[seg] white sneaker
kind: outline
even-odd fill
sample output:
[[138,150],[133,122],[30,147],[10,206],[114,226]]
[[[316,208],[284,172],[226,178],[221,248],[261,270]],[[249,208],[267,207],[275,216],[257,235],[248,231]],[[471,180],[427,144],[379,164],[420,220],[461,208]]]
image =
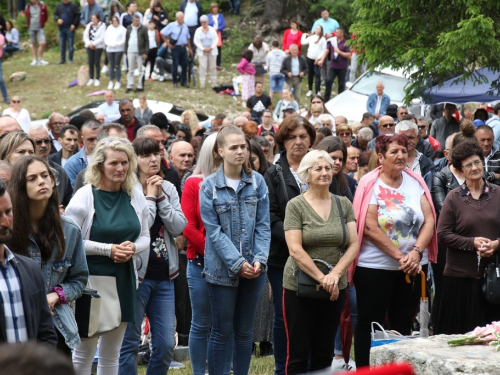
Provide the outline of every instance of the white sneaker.
[[97,78],[94,82],[94,86],[97,86],[95,87],[100,86],[100,82]]
[[114,90],[117,90],[121,88],[121,86],[120,82],[117,81],[114,86]]
[[30,65],[32,66],[36,66],[37,65],[37,61],[35,58]]
[[40,60],[38,60],[37,65],[40,66],[45,66],[49,64],[48,62],[42,59]]
[[154,72],[151,74],[151,77],[154,81],[159,80],[160,77],[159,74],[158,74]]
[[339,359],[333,358],[331,366],[331,370],[334,372],[338,372],[346,370],[344,368],[345,362],[343,358],[341,359]]
[[101,70],[101,73],[104,74],[108,73],[109,69],[107,65],[104,65]]
[[91,79],[87,82],[87,86],[92,86],[90,85],[94,84],[94,80],[92,79]]
[[113,83],[114,82],[110,81],[107,88],[108,90],[112,90],[113,88]]
[[317,95],[322,96],[321,91],[319,91],[318,90]]
[[356,371],[356,365],[355,361],[350,358],[348,363],[344,365],[344,369],[346,369],[348,371]]
[[158,80],[161,82],[165,81],[165,76],[163,75],[161,75]]
[[308,97],[312,96],[312,90],[310,90],[306,93],[306,97]]

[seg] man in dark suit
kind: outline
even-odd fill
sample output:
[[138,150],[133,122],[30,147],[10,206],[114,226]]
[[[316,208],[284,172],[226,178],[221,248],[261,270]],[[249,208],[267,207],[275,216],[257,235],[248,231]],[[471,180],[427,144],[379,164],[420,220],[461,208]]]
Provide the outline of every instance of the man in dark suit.
[[7,186],[4,180],[0,178],[0,294],[2,301],[0,309],[0,343],[8,343],[25,342],[35,340],[56,347],[57,341],[52,315],[47,302],[43,277],[39,266],[32,259],[22,256],[13,254],[5,244],[12,239],[12,203],[9,195],[6,190]]
[[47,160],[51,163],[55,163],[59,165],[64,168],[64,166],[68,159],[75,154],[78,150],[78,129],[73,125],[65,125],[60,131],[58,141],[62,145],[61,149],[57,152],[50,155]]

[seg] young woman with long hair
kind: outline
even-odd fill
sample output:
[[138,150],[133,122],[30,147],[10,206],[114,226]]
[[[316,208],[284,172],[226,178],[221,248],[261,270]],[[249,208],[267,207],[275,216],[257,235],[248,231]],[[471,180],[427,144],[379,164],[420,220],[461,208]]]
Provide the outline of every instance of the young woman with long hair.
[[13,224],[12,239],[8,245],[13,252],[30,257],[40,265],[44,278],[48,304],[52,311],[55,329],[58,339],[58,349],[70,357],[71,351],[80,341],[73,311],[69,304],[79,298],[87,283],[88,275],[88,269],[80,230],[70,218],[60,215],[58,195],[55,178],[53,172],[45,160],[36,156],[28,156],[20,159],[15,165],[12,171],[8,189],[13,205]]
[[231,336],[234,331],[234,359],[233,364],[234,374],[248,374],[251,356],[253,323],[258,302],[265,278],[270,241],[269,195],[264,179],[259,173],[252,173],[248,161],[248,149],[244,134],[240,128],[231,125],[222,128],[217,135],[214,151],[215,162],[218,167],[217,171],[204,180],[200,189],[200,207],[201,217],[206,231],[204,276],[207,283],[212,309],[212,328],[208,347],[209,373],[216,375],[223,374]]

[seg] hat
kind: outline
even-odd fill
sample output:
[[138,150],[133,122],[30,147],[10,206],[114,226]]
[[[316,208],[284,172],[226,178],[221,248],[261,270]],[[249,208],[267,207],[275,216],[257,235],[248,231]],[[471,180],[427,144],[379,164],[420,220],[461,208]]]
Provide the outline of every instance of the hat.
[[477,119],[473,121],[474,126],[477,127],[482,126],[480,125],[485,125],[484,121],[480,119]]

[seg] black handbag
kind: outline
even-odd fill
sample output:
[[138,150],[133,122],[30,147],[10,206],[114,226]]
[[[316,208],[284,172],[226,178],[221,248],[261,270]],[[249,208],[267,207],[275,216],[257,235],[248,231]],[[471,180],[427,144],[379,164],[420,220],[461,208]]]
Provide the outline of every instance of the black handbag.
[[85,338],[92,337],[98,331],[101,302],[101,298],[95,289],[84,289],[83,294],[75,301],[75,319],[77,324],[80,337]]
[[500,269],[498,255],[496,252],[495,257],[495,262],[489,263],[486,270],[486,274],[483,286],[483,294],[487,302],[493,305],[500,305]]
[[[310,276],[299,268],[295,272],[297,287],[297,296],[301,297],[323,299],[329,299],[332,295],[322,288],[320,284]],[[341,222],[343,233],[343,238],[341,248],[340,257],[344,255],[347,240],[346,233],[346,227],[343,212],[339,198],[335,195],[334,195],[337,205]],[[333,266],[323,260],[317,259],[313,259],[313,262],[325,265],[327,267],[317,267],[321,272],[326,275],[333,269]]]

